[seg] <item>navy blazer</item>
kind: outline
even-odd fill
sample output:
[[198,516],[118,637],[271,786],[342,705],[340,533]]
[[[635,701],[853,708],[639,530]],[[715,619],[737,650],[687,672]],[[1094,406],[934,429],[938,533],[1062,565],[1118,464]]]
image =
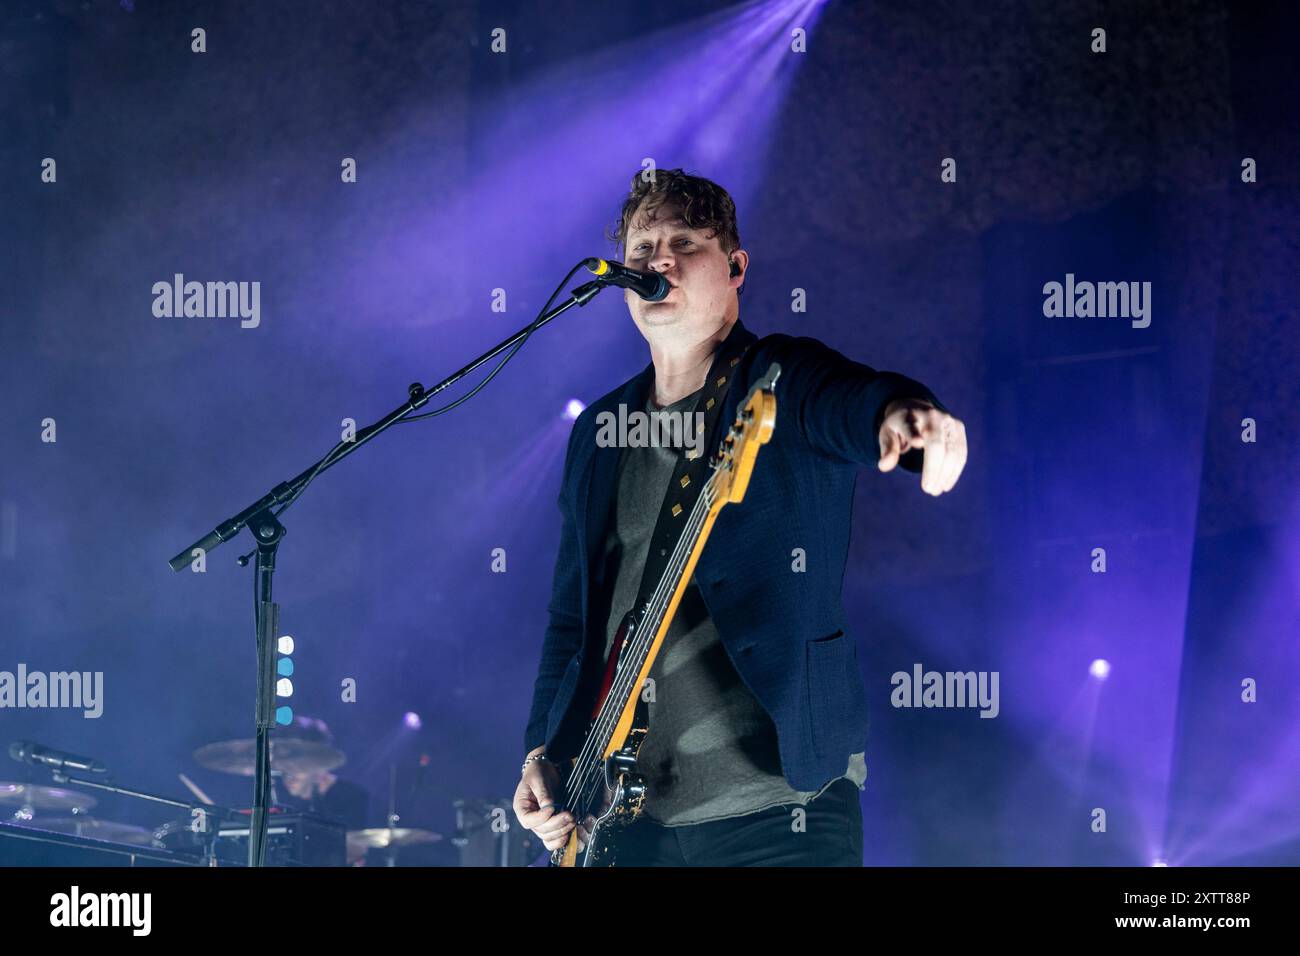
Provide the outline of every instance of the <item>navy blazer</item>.
[[[868,710],[853,636],[849,633],[841,599],[857,470],[879,462],[878,434],[885,407],[896,398],[920,397],[947,411],[924,385],[893,372],[880,372],[849,359],[813,338],[774,334],[759,339],[738,320],[728,335],[750,344],[725,399],[717,435],[734,421],[738,405],[773,361],[783,370],[775,389],[777,412],[771,441],[760,449],[744,501],[723,506],[693,576],[731,662],[775,724],[784,775],[793,789],[811,792],[844,773],[850,754],[864,750]],[[629,412],[643,408],[653,381],[653,365],[586,408],[576,420],[569,439],[559,500],[562,526],[546,629],[524,743],[526,752],[544,744],[556,758],[575,755],[595,704],[596,680],[603,665],[606,620],[591,619],[605,537],[615,501],[619,448],[596,445],[596,417],[625,403]],[[902,456],[900,467],[919,473],[924,451],[915,449]],[[797,549],[801,549],[807,570],[797,571]]]

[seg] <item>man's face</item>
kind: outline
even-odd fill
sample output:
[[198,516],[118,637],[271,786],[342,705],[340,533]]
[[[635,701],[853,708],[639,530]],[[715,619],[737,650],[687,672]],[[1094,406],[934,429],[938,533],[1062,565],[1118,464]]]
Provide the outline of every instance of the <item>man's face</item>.
[[[632,316],[643,335],[698,340],[716,332],[728,320],[727,309],[734,301],[732,290],[739,286],[743,276],[734,278],[729,275],[728,257],[711,231],[691,229],[682,219],[678,207],[663,203],[649,218],[642,207],[633,218],[626,239],[626,265],[634,269],[661,273],[671,286],[668,296],[659,302],[648,302],[626,289],[625,298]],[[745,252],[738,250],[734,255],[744,266]]]

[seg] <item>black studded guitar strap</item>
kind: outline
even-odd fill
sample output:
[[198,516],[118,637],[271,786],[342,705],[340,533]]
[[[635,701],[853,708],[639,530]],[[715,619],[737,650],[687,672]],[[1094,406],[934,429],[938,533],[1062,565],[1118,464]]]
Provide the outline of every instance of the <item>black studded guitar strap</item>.
[[674,468],[651,538],[635,608],[639,611],[649,601],[665,572],[686,522],[710,473],[708,463],[721,439],[721,430],[717,427],[725,397],[733,382],[741,359],[756,337],[748,333],[743,336],[729,336],[715,358],[704,387],[688,420],[694,428],[697,413],[703,413],[702,421],[704,440],[696,445],[696,452],[684,448]]

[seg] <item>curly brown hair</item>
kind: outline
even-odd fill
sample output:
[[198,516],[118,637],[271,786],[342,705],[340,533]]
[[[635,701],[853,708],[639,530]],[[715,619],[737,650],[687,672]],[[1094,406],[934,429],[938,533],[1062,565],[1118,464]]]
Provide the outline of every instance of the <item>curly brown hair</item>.
[[735,203],[726,190],[713,181],[677,169],[638,171],[632,178],[629,193],[623,204],[619,220],[606,237],[614,243],[621,258],[633,218],[645,202],[644,214],[649,215],[666,203],[680,209],[682,218],[691,229],[710,229],[713,236],[719,237],[722,250],[728,255],[740,247]]

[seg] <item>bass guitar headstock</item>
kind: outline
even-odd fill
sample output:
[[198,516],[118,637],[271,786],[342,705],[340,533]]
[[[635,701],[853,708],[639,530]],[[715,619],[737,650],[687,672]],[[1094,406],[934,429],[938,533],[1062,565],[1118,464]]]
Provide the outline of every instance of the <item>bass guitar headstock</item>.
[[759,449],[769,441],[775,425],[776,411],[775,385],[781,373],[780,364],[772,363],[765,374],[754,385],[739,407],[736,419],[709,462],[715,473],[713,480],[717,492],[715,500],[721,504],[740,502],[744,497]]

